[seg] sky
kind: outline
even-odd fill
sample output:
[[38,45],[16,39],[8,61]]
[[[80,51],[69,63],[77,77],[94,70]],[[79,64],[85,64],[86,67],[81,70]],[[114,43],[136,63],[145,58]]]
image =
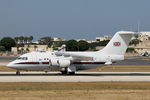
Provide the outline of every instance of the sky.
[[17,36],[33,36],[35,41],[45,36],[56,37],[60,37],[63,39],[81,39],[94,40],[98,36],[108,35],[112,35],[116,32],[121,30],[134,31],[138,31],[138,22],[140,26],[140,31],[150,31],[150,0],[0,0],[0,38],[8,36],[14,37]]

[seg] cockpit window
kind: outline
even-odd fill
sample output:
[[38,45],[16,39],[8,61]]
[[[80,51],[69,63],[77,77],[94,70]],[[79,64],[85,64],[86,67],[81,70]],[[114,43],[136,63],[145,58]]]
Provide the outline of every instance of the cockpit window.
[[18,57],[17,60],[28,60],[28,58],[26,57]]

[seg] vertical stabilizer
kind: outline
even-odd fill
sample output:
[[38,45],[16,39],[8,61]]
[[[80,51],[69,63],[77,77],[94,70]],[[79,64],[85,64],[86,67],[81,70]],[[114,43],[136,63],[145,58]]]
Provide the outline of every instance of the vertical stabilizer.
[[105,46],[102,50],[98,51],[98,52],[106,54],[122,55],[124,55],[131,39],[134,33],[135,32],[125,31],[120,31],[118,32],[114,35],[110,41],[106,46],[106,48]]

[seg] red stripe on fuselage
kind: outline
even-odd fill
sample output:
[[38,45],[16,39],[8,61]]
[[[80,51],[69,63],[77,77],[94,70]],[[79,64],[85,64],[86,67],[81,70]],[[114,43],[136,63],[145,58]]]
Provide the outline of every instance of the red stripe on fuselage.
[[49,62],[22,62],[20,63],[16,63],[19,64],[49,64]]
[[38,62],[22,62],[20,63],[16,63],[19,64],[41,64]]
[[73,62],[73,64],[105,64],[105,62]]
[[42,62],[42,64],[49,64],[49,62]]
[[[105,62],[73,62],[73,64],[105,64]],[[19,64],[49,64],[49,62],[22,62],[20,63],[16,63]]]

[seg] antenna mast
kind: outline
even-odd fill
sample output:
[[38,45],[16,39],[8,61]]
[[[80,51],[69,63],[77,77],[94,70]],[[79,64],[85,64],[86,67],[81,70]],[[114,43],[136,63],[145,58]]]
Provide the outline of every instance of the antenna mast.
[[140,30],[140,21],[138,21],[138,30],[137,30],[139,34]]

